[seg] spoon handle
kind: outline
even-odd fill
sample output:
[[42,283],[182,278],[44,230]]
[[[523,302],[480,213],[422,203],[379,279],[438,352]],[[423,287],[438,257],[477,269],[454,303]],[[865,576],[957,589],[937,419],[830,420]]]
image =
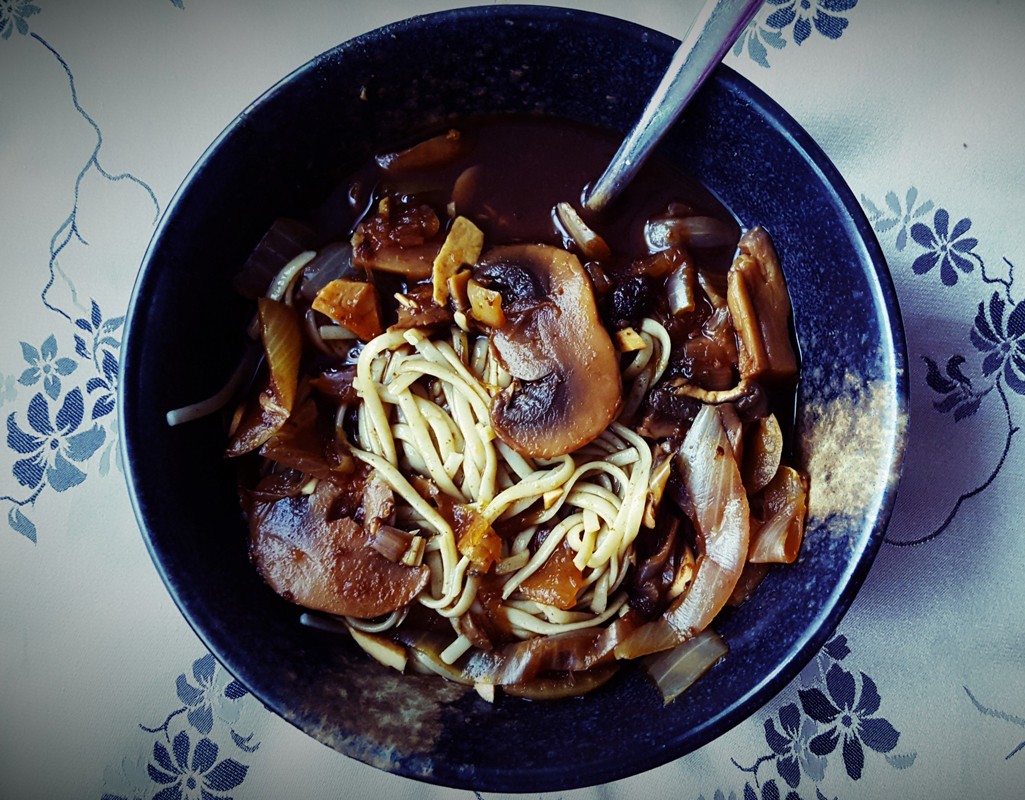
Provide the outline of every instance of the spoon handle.
[[696,92],[750,22],[764,0],[707,0],[676,51],[664,75],[637,122],[596,184],[584,193],[584,207],[597,213],[617,196],[640,168],[652,150],[675,121]]

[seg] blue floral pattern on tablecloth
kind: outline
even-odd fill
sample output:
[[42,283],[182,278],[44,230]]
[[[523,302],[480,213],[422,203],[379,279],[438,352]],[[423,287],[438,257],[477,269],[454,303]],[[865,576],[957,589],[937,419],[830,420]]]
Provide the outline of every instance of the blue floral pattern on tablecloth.
[[242,784],[251,768],[245,758],[259,750],[260,744],[251,732],[244,736],[236,728],[245,711],[250,710],[252,699],[245,687],[222,669],[209,653],[194,660],[188,673],[180,673],[174,683],[178,706],[168,713],[162,724],[151,727],[139,723],[140,739],[149,754],[143,774],[138,768],[140,762],[127,759],[122,763],[134,763],[137,769],[108,769],[102,800],[131,800],[146,798],[153,800],[185,800],[191,798],[230,800],[232,791]]
[[760,800],[779,798],[786,800],[857,797],[857,783],[867,768],[880,768],[868,762],[879,757],[891,768],[906,769],[916,763],[915,751],[896,752],[902,734],[882,713],[882,700],[875,681],[863,672],[850,669],[851,651],[846,635],[840,634],[829,641],[794,683],[777,698],[778,710],[760,715],[765,744],[769,752],[758,755],[748,767],[733,758],[732,763],[740,772],[749,776],[739,794],[733,790],[717,789],[709,795],[700,795],[700,800],[716,800],[729,797]]
[[933,407],[940,414],[949,414],[955,424],[977,415],[986,397],[995,394],[1000,400],[1001,422],[1007,427],[1004,445],[993,469],[978,485],[956,498],[947,517],[936,529],[909,540],[900,541],[889,539],[890,543],[905,546],[925,543],[942,534],[953,522],[964,503],[985,492],[997,477],[1009,456],[1013,437],[1019,429],[1015,421],[1012,403],[1013,396],[1025,397],[1025,304],[1013,301],[1014,265],[1005,255],[998,273],[992,275],[979,251],[980,243],[976,237],[967,235],[973,226],[970,217],[961,217],[951,226],[951,212],[930,200],[919,202],[918,188],[912,187],[905,192],[903,202],[897,191],[889,191],[881,204],[863,196],[862,202],[876,231],[883,236],[894,235],[895,258],[891,259],[891,266],[906,263],[909,247],[913,255],[909,266],[913,275],[922,279],[938,277],[944,287],[954,288],[961,279],[976,277],[984,285],[995,286],[988,300],[979,303],[965,336],[981,358],[974,380],[969,373],[968,349],[946,356],[918,354],[926,366],[925,385],[935,396]]
[[39,12],[40,8],[27,0],[6,0],[0,7],[0,38],[9,39],[14,31],[25,36],[29,31],[28,19]]
[[[97,474],[105,477],[112,465],[121,470],[114,413],[118,374],[119,335],[125,315],[106,316],[95,298],[77,310],[56,305],[47,297],[60,275],[60,255],[72,241],[89,245],[79,225],[79,196],[83,179],[94,174],[111,183],[126,183],[142,190],[155,210],[154,223],[160,206],[149,184],[129,172],[111,173],[100,160],[103,137],[100,127],[80,103],[72,68],[48,42],[29,28],[28,19],[41,11],[37,5],[17,0],[5,0],[0,6],[0,36],[6,39],[15,31],[39,44],[55,58],[67,77],[72,105],[94,134],[95,143],[72,188],[72,209],[50,239],[47,268],[49,276],[39,295],[44,308],[53,313],[65,336],[70,331],[73,351],[60,350],[58,333],[51,334],[39,345],[23,341],[19,344],[25,364],[16,383],[32,392],[22,413],[9,412],[6,417],[6,446],[17,455],[10,469],[21,493],[5,493],[0,500],[8,505],[7,520],[11,529],[35,542],[38,534],[31,510],[47,489],[60,493],[83,484],[95,457]],[[10,386],[7,378],[1,400],[8,404],[18,396],[17,387]],[[84,384],[67,387],[71,377],[84,378]],[[71,285],[73,298],[81,291]]]
[[800,46],[815,33],[831,40],[839,39],[849,24],[848,14],[857,4],[858,0],[767,0],[747,29],[737,40],[733,47],[733,54],[739,56],[745,54],[753,61],[763,67],[769,68],[769,49],[782,50],[790,43]]

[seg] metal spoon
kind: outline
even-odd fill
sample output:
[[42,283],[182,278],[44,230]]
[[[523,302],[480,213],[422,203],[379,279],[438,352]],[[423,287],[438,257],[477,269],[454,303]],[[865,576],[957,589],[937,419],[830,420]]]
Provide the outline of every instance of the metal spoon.
[[584,207],[593,212],[601,211],[618,195],[634,176],[651,152],[754,16],[764,0],[707,0],[682,41],[663,77],[638,120],[598,181],[584,193]]

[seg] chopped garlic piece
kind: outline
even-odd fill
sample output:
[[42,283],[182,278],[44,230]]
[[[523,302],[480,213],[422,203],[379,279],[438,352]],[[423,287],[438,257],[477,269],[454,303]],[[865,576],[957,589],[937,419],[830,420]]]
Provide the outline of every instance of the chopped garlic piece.
[[466,217],[458,216],[454,220],[440,251],[434,261],[432,274],[433,284],[433,300],[440,305],[446,304],[449,294],[448,280],[458,273],[464,265],[473,264],[479,259],[483,244],[483,232]]
[[480,322],[494,328],[499,328],[503,326],[506,320],[502,305],[502,297],[500,293],[485,287],[471,279],[467,285],[467,294],[469,299],[471,316]]
[[495,699],[495,688],[494,684],[478,683],[474,683],[474,689],[477,694],[488,703],[493,703]]
[[469,301],[467,293],[467,286],[471,276],[471,271],[467,269],[462,269],[448,279],[448,285],[449,293],[457,310],[464,311],[469,308]]
[[559,499],[563,493],[563,489],[559,488],[548,491],[543,493],[543,505],[546,510],[550,509]]
[[615,332],[617,347],[621,352],[632,352],[644,349],[646,345],[644,338],[633,327],[628,327]]

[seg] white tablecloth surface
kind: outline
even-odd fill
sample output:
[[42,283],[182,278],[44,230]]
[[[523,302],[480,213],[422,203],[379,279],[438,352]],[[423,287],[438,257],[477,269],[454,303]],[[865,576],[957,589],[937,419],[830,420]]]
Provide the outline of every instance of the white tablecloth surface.
[[[474,796],[386,774],[327,749],[269,712],[219,667],[181,617],[150,562],[132,512],[119,459],[114,405],[123,317],[137,269],[155,224],[188,169],[235,114],[283,75],[341,41],[399,18],[455,6],[443,1],[0,0],[0,406],[5,434],[0,451],[0,796],[14,798],[468,798]],[[805,127],[837,165],[872,221],[894,277],[907,331],[913,412],[905,473],[888,536],[858,598],[831,641],[793,683],[751,718],[700,751],[635,778],[545,798],[760,798],[1020,798],[1025,790],[1025,526],[1022,519],[1025,458],[1019,433],[1025,411],[1025,233],[1021,220],[1025,165],[1025,2],[976,1],[769,0],[726,62],[764,89]],[[565,3],[642,23],[680,38],[700,3],[695,0]]]

